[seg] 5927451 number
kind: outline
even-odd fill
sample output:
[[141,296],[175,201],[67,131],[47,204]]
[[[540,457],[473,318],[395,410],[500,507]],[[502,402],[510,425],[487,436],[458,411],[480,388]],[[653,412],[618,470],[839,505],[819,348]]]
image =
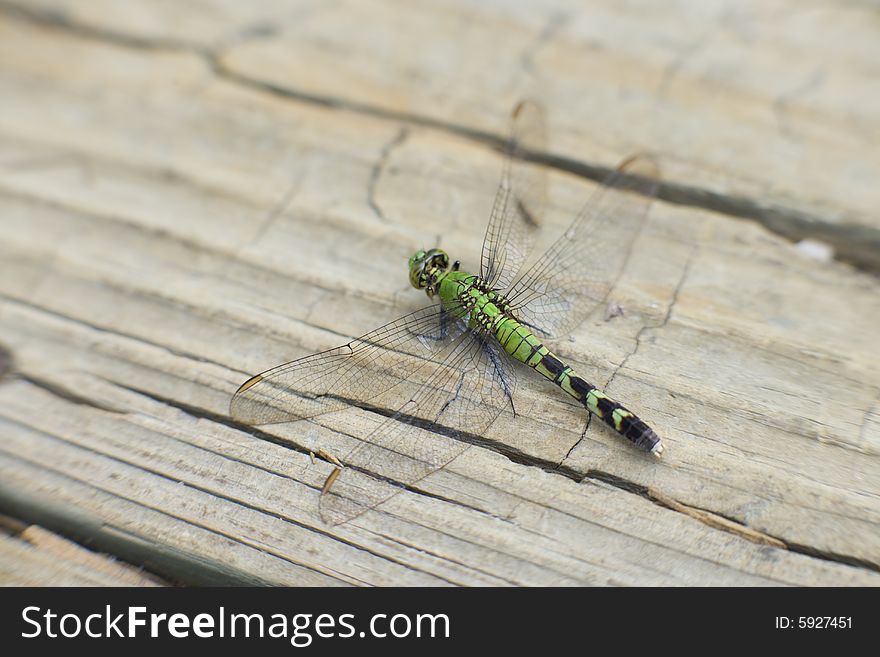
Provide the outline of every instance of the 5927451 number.
[[852,617],[829,617],[819,616],[815,617],[807,616],[798,617],[797,626],[801,629],[850,629],[852,626]]

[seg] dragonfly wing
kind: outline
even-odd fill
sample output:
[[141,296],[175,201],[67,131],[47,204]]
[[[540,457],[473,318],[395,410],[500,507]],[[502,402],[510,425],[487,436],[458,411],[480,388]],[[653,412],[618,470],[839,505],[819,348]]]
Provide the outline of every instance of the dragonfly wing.
[[605,300],[622,272],[658,187],[659,169],[653,157],[642,155],[625,160],[606,180],[582,209],[568,229],[512,286],[507,295],[518,318],[544,337],[558,337],[573,330],[600,304]]
[[534,242],[534,235],[542,220],[546,201],[546,174],[545,167],[525,162],[528,155],[543,152],[546,147],[546,141],[543,111],[536,102],[527,100],[519,102],[512,114],[507,156],[484,239],[481,262],[481,277],[492,287],[503,289],[508,287],[524,263]]
[[[449,347],[442,362],[420,372],[418,385],[414,385],[412,394],[394,415],[385,420],[348,455],[339,455],[346,467],[320,499],[320,513],[325,522],[337,524],[351,520],[443,467],[467,449],[469,437],[483,434],[506,406],[510,406],[515,384],[514,364],[492,339],[475,332],[467,332]],[[408,385],[418,382],[410,378]]]
[[257,425],[285,422],[312,417],[340,409],[354,402],[367,402],[387,392],[427,365],[466,329],[459,317],[461,311],[434,305],[411,313],[339,347],[291,361],[254,376],[240,386],[230,402],[230,415],[240,422]]

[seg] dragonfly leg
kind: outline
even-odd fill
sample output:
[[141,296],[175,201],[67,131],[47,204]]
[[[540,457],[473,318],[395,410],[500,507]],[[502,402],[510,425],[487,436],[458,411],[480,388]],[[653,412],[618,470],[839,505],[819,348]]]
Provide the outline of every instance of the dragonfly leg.
[[449,312],[441,312],[436,326],[426,331],[415,334],[421,343],[429,347],[431,343],[439,343],[448,339],[452,331],[450,331],[453,318]]
[[484,336],[481,340],[483,349],[490,362],[499,383],[500,383],[514,416],[516,416],[516,412],[513,399],[513,393],[512,382],[508,373],[504,366],[503,357],[498,348]]

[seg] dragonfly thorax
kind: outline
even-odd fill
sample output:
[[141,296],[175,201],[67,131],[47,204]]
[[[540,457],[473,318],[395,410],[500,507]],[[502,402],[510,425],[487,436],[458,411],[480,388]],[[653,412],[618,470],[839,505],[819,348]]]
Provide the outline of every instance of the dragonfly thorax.
[[[448,254],[441,249],[436,248],[428,250],[418,250],[409,260],[409,275],[411,284],[418,289],[425,289],[429,296],[436,294],[440,281],[450,270],[450,260]],[[459,264],[457,260],[451,267],[451,271],[457,271]]]

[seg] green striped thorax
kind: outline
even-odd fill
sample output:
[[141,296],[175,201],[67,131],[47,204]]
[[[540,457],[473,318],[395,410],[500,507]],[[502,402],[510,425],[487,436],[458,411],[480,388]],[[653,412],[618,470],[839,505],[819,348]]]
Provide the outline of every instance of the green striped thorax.
[[[417,289],[425,289],[429,297],[433,297],[437,293],[440,282],[450,269],[450,260],[448,254],[441,249],[434,248],[429,250],[419,250],[409,258],[409,276],[411,284]],[[457,271],[460,263],[456,261],[451,267],[451,271]]]

